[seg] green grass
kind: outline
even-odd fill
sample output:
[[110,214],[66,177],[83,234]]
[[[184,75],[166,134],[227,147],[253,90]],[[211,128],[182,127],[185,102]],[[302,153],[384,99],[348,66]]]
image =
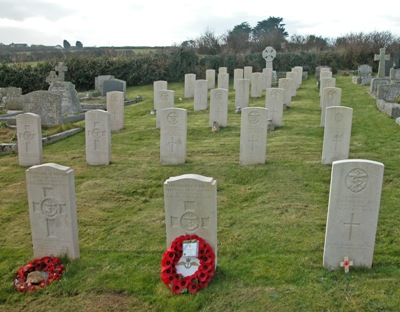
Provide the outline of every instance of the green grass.
[[[187,164],[168,167],[159,163],[159,130],[155,128],[155,116],[148,114],[153,106],[152,86],[128,88],[128,99],[141,95],[145,101],[125,108],[125,129],[112,134],[112,163],[108,166],[88,166],[85,161],[85,141],[84,132],[43,148],[44,162],[52,162],[74,168],[81,259],[72,261],[65,259],[66,271],[62,279],[49,287],[30,294],[17,294],[12,287],[13,276],[17,269],[33,258],[24,168],[18,166],[17,155],[0,156],[1,192],[0,221],[0,311],[109,311],[390,311],[398,311],[400,304],[400,234],[398,206],[400,191],[400,156],[399,125],[376,109],[375,102],[367,93],[368,88],[352,84],[350,77],[337,77],[337,87],[342,88],[342,105],[354,108],[350,156],[385,163],[384,181],[373,265],[372,269],[351,269],[349,273],[324,270],[322,261],[331,167],[321,164],[323,130],[320,126],[319,98],[315,79],[306,79],[292,103],[292,107],[284,111],[284,126],[268,133],[267,160],[265,165],[244,167],[239,164],[240,115],[234,113],[234,93],[230,91],[229,126],[214,133],[208,126],[209,111],[193,112],[193,100],[183,99],[183,84],[169,84],[169,89],[175,90],[175,106],[188,109]],[[173,295],[160,280],[160,261],[166,245],[163,199],[163,183],[168,177],[191,173],[213,177],[218,182],[218,268],[210,285],[194,295]],[[265,106],[263,98],[250,100],[250,106]]]

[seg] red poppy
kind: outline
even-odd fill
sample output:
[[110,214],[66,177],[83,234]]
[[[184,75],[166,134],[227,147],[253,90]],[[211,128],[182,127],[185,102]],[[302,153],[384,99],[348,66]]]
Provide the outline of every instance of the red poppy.
[[188,288],[188,289],[190,293],[194,293],[198,291],[200,289],[198,284],[196,283],[189,283]]

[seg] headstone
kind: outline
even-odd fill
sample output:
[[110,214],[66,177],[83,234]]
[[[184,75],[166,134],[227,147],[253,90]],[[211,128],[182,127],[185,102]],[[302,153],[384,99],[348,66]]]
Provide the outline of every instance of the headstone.
[[322,153],[322,164],[331,164],[335,161],[348,159],[351,135],[352,121],[352,115],[353,109],[348,107],[338,106],[331,106],[326,109],[325,124]]
[[241,109],[241,121],[240,144],[240,165],[248,165],[265,164],[266,158],[267,131],[268,121],[268,111],[266,108],[256,107],[249,107]]
[[248,79],[249,80],[249,84],[251,84],[251,83],[253,68],[252,66],[245,66],[243,72],[243,77],[244,79]]
[[236,83],[235,98],[235,107],[237,108],[241,108],[248,107],[249,103],[249,80],[247,79],[238,79]]
[[173,108],[174,106],[174,91],[170,90],[158,90],[157,93],[156,98],[157,102],[155,103],[156,115],[156,128],[160,128],[161,122],[161,114],[157,113],[166,108]]
[[33,166],[26,170],[26,178],[33,246],[34,258],[39,258],[45,256],[61,256],[66,255],[71,259],[76,259],[80,256],[79,252],[78,229],[75,194],[74,173],[71,168],[52,163],[47,163],[41,165]]
[[218,76],[218,88],[220,88],[224,89],[229,90],[229,74],[227,73],[219,73]]
[[163,90],[167,90],[168,89],[168,85],[167,81],[160,80],[158,81],[154,81],[153,84],[153,107],[156,111],[157,113],[157,104],[160,100],[157,97],[161,94],[157,91]]
[[255,98],[256,97],[262,97],[262,91],[263,91],[262,87],[263,83],[262,85],[263,80],[262,73],[258,72],[254,72],[251,76],[252,81],[251,84],[251,97]]
[[209,126],[212,127],[215,121],[219,127],[226,127],[228,119],[228,89],[217,88],[210,91],[210,111]]
[[196,74],[188,73],[190,74],[185,74],[184,91],[184,98],[193,98],[194,96],[195,83],[196,79]]
[[102,95],[105,96],[106,96],[108,92],[119,91],[119,92],[123,92],[124,100],[126,97],[126,82],[122,80],[116,79],[108,79],[110,80],[106,80],[103,82],[103,86]]
[[372,68],[371,66],[367,64],[363,64],[358,67],[358,77],[360,77],[360,83],[361,85],[366,86],[371,84],[372,76]]
[[76,115],[83,112],[81,104],[79,100],[77,92],[74,85],[70,82],[61,81],[57,81],[52,83],[49,87],[48,91],[59,94],[61,97],[61,112],[62,116],[69,116]]
[[381,85],[386,85],[390,84],[390,80],[386,78],[373,78],[371,82],[370,89],[369,93],[372,95],[376,96],[378,88]]
[[18,153],[19,163],[20,166],[27,166],[38,165],[42,163],[42,140],[41,123],[41,119],[39,115],[31,113],[26,113],[17,115],[16,119],[17,131]]
[[206,70],[206,77],[208,90],[215,88],[215,83],[216,73],[214,69],[210,69]]
[[200,80],[196,80],[195,84],[194,95],[194,111],[205,110],[207,110],[208,106],[208,81],[206,80],[198,79]]
[[319,85],[320,79],[320,73],[323,71],[332,71],[332,68],[328,66],[318,66],[317,68],[316,66],[315,72],[315,76],[318,82]]
[[292,93],[291,92],[292,97],[296,96],[297,94],[297,74],[294,72],[286,72],[286,78],[292,79],[292,85],[291,89]]
[[281,127],[283,123],[283,114],[284,102],[285,90],[281,88],[267,88],[266,91],[266,95],[265,106],[268,110],[268,119],[273,121],[272,122],[275,127]]
[[96,90],[102,93],[103,91],[103,87],[104,81],[112,79],[116,78],[115,77],[111,75],[102,75],[95,77],[95,90]]
[[319,92],[320,96],[322,96],[324,88],[329,87],[335,87],[336,85],[336,79],[334,78],[326,77],[321,77],[320,82],[320,88]]
[[354,267],[362,267],[371,268],[372,264],[379,211],[384,169],[384,165],[378,162],[360,159],[355,159],[351,160],[346,160],[334,161],[332,167],[331,182],[329,199],[323,262],[323,267],[332,270],[339,269],[341,263],[346,256],[353,263]]
[[56,65],[55,70],[58,74],[58,81],[65,81],[65,72],[69,71],[68,70],[67,66],[62,62],[59,62],[57,66]]
[[239,79],[243,79],[244,71],[242,68],[237,68],[235,69],[234,70],[234,88],[236,91],[237,80]]
[[22,90],[21,88],[13,87],[8,87],[4,88],[0,88],[0,104],[1,102],[5,103],[5,106],[7,110],[18,110],[22,111],[23,109],[23,101]]
[[178,108],[165,108],[160,111],[160,125],[161,123],[160,132],[160,163],[169,165],[182,164],[186,162],[187,136],[187,113],[186,109]]
[[292,84],[292,79],[288,78],[280,78],[279,81],[278,87],[285,90],[284,104],[286,108],[291,106],[292,90],[291,92]]
[[377,94],[376,98],[378,99],[376,100],[382,100],[389,103],[397,103],[397,102],[400,97],[400,83],[398,84],[392,84],[382,85],[378,86]]
[[264,68],[262,72],[263,78],[263,91],[267,89],[272,87],[272,76],[273,72],[272,69],[268,68]]
[[390,83],[393,84],[399,84],[400,82],[400,69],[391,68],[390,73]]
[[385,73],[385,62],[386,60],[390,60],[390,56],[389,54],[385,54],[385,48],[380,48],[380,53],[374,55],[374,61],[379,61],[378,69],[377,78],[383,78],[386,76]]
[[46,82],[50,84],[50,85],[55,82],[57,81],[61,81],[56,72],[57,71],[50,71],[49,75],[46,79]]
[[266,67],[264,68],[271,68],[269,69],[273,70],[273,61],[276,56],[276,52],[274,48],[269,46],[265,48],[262,53],[262,57],[264,58],[266,62]]
[[303,75],[303,67],[301,66],[296,66],[291,70],[297,73],[297,83],[298,89],[302,83]]
[[86,145],[86,160],[87,164],[92,165],[109,165],[111,158],[111,114],[103,110],[91,110],[85,113]]
[[325,126],[325,122],[326,108],[332,106],[340,106],[341,104],[341,96],[342,90],[341,88],[331,87],[326,87],[323,89],[323,93],[321,99],[321,126],[323,127]]
[[227,68],[228,67],[219,67],[218,73],[220,74],[224,74],[228,73]]
[[111,92],[107,92],[106,102],[107,110],[111,115],[110,120],[111,118],[111,131],[118,131],[124,128],[124,93],[120,91],[109,91]]
[[41,122],[42,126],[52,126],[59,125],[63,123],[62,109],[61,102],[62,100],[60,95],[53,92],[45,91],[35,91],[27,94],[23,96],[23,111],[26,113],[30,112],[39,115],[41,118]]
[[215,254],[215,265],[217,265],[217,182],[212,178],[194,174],[186,174],[181,176],[171,177],[164,182],[164,194],[165,216],[167,239],[167,247],[168,249],[174,239],[182,235],[189,234],[195,234],[202,238],[212,247]]

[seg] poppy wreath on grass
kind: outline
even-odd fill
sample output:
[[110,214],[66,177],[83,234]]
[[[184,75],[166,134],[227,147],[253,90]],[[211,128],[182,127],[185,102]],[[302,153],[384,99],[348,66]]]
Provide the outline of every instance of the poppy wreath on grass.
[[14,287],[17,291],[22,292],[29,292],[42,287],[47,286],[51,283],[61,278],[65,268],[60,259],[56,257],[45,256],[45,257],[35,259],[19,269],[15,275],[14,282]]
[[[211,246],[203,239],[196,235],[184,235],[176,238],[172,243],[170,247],[164,252],[161,264],[162,268],[161,273],[161,279],[167,287],[171,289],[174,294],[177,294],[187,292],[194,293],[203,288],[207,287],[215,272],[215,255]],[[177,272],[176,266],[177,266],[182,257],[183,251],[183,241],[193,241],[198,241],[198,254],[197,258],[198,262],[191,262],[198,267],[194,273],[188,276],[184,276]]]

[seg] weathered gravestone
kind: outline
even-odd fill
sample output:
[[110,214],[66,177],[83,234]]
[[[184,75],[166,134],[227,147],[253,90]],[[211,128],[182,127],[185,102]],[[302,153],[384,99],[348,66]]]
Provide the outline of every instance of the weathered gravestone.
[[283,122],[283,116],[284,102],[285,90],[281,88],[267,88],[266,91],[265,108],[269,109],[268,110],[268,119],[272,120],[272,124],[277,127],[281,127]]
[[236,91],[237,81],[239,79],[243,79],[244,71],[242,68],[237,68],[235,69],[234,70],[234,88]]
[[266,156],[267,133],[268,121],[268,111],[266,108],[256,107],[249,107],[241,109],[241,120],[240,143],[240,165],[248,165],[265,164]]
[[112,79],[116,78],[115,77],[111,75],[102,75],[95,77],[95,90],[99,91],[101,94],[103,91],[103,87],[104,81]]
[[207,80],[199,79],[201,80],[196,80],[195,84],[194,95],[194,111],[205,110],[207,110],[208,106],[208,84]]
[[194,234],[204,239],[212,247],[215,254],[215,265],[217,265],[217,182],[212,178],[194,174],[186,174],[181,176],[171,177],[164,182],[164,194],[165,216],[167,239],[167,248],[169,248],[173,240],[181,235],[190,234]]
[[385,48],[380,48],[380,53],[374,55],[374,61],[379,61],[378,69],[377,78],[383,78],[386,76],[385,73],[385,62],[386,60],[390,60],[390,56],[389,54],[385,54]]
[[270,68],[272,71],[273,69],[273,61],[276,56],[276,52],[274,48],[269,46],[262,51],[262,57],[265,59],[266,63],[266,67],[264,68]]
[[291,107],[292,93],[291,89],[293,84],[292,81],[292,79],[288,78],[281,78],[279,79],[278,88],[285,89],[284,99],[284,103],[285,107],[283,108]]
[[111,131],[118,131],[124,128],[124,93],[119,91],[109,91],[111,92],[107,92],[106,101],[107,110],[111,115]]
[[248,107],[249,103],[249,80],[247,79],[237,79],[236,83],[235,98],[235,107],[237,108],[241,108]]
[[48,91],[34,91],[23,96],[23,111],[26,113],[30,112],[39,115],[41,118],[41,122],[42,126],[51,126],[63,124],[62,105],[62,98],[59,94]]
[[331,106],[326,109],[325,124],[322,153],[322,164],[331,164],[335,161],[348,159],[350,145],[352,122],[352,115],[353,109],[348,107],[336,106]]
[[219,73],[218,76],[218,88],[220,88],[224,89],[229,90],[229,74],[227,73]]
[[323,263],[324,268],[332,270],[339,269],[341,263],[346,256],[353,263],[354,267],[362,267],[371,268],[372,264],[379,211],[384,169],[384,165],[378,162],[360,159],[342,160],[333,162],[332,169],[327,221],[326,230]]
[[81,104],[79,100],[77,92],[74,85],[70,82],[60,81],[56,81],[51,83],[49,87],[48,91],[61,95],[61,112],[62,116],[67,116],[76,115],[83,112]]
[[161,110],[159,114],[160,116],[160,163],[170,165],[186,163],[187,135],[187,110],[180,108],[166,108]]
[[216,122],[219,127],[226,127],[228,118],[228,89],[217,88],[210,91],[210,109],[209,126],[212,127]]
[[79,258],[78,228],[75,195],[74,173],[71,168],[52,163],[42,164],[44,165],[33,166],[26,170],[26,178],[30,218],[32,233],[33,249],[35,258],[46,256],[59,256],[66,255],[71,259]]
[[23,105],[21,101],[22,94],[22,90],[21,88],[13,87],[7,87],[5,88],[0,88],[0,103],[3,102],[7,110],[21,110],[23,109]]
[[92,110],[85,113],[86,145],[86,162],[90,165],[109,165],[111,158],[111,113],[101,110]]
[[168,85],[167,81],[164,81],[160,80],[158,81],[154,81],[153,84],[153,107],[157,112],[157,103],[159,103],[160,99],[158,98],[160,95],[159,91],[168,89]]
[[251,83],[251,97],[255,98],[256,97],[262,97],[262,96],[263,87],[262,89],[263,84],[262,73],[258,72],[254,72],[253,74],[252,72],[251,78],[252,82]]
[[206,69],[206,74],[207,86],[208,90],[215,88],[215,81],[216,73],[214,69],[208,69],[207,71]]
[[342,90],[341,88],[331,87],[324,87],[322,95],[320,100],[321,112],[321,126],[323,127],[325,126],[325,122],[326,108],[332,106],[340,106],[341,104],[341,98]]
[[122,80],[116,79],[108,79],[103,82],[103,86],[102,93],[103,96],[106,96],[108,92],[119,91],[119,92],[123,92],[123,96],[125,100],[126,96],[126,82]]
[[29,166],[38,165],[42,163],[42,140],[41,123],[41,119],[39,115],[31,113],[23,113],[25,114],[20,114],[16,117],[17,133],[18,150],[19,166]]
[[353,83],[355,83],[360,84],[364,86],[368,86],[371,84],[372,78],[372,68],[371,66],[367,64],[363,64],[363,65],[358,66],[357,76],[353,76]]
[[376,96],[378,88],[382,85],[386,85],[390,84],[390,80],[386,78],[373,78],[371,82],[370,89],[369,93],[374,96]]
[[184,97],[187,98],[193,98],[194,96],[195,83],[196,79],[196,74],[188,73],[190,74],[185,74],[184,87]]
[[59,62],[58,65],[55,66],[55,70],[58,74],[58,77],[59,81],[65,81],[65,72],[69,71],[68,70],[67,66],[62,62]]
[[157,92],[155,105],[156,113],[156,128],[160,128],[161,124],[161,115],[160,113],[163,109],[168,108],[173,108],[174,106],[174,91],[172,90],[160,90],[158,91]]

